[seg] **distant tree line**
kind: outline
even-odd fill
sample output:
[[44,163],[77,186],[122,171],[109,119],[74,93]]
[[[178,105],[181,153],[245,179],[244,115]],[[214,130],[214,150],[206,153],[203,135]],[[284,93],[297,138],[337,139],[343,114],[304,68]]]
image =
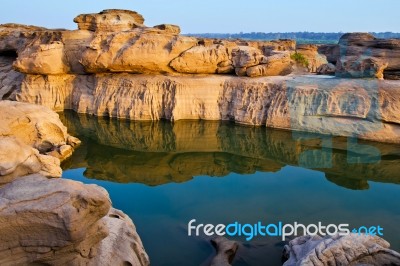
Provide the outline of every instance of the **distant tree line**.
[[[342,35],[345,33],[341,32],[325,33],[317,32],[287,32],[275,33],[255,32],[245,33],[241,32],[236,34],[222,33],[213,33],[191,34],[187,34],[188,36],[192,36],[208,38],[229,39],[235,39],[258,40],[266,40],[287,39],[291,39],[295,40],[300,43],[337,43]],[[375,37],[380,38],[400,38],[400,33],[386,32],[371,32]]]

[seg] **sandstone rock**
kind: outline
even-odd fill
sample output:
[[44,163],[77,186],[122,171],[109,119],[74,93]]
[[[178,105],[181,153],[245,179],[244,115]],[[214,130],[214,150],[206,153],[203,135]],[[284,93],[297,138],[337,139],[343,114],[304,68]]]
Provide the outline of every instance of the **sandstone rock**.
[[219,237],[212,240],[211,239],[212,244],[216,247],[217,252],[216,256],[212,259],[210,266],[227,266],[231,265],[232,262],[238,248],[238,246],[237,242],[233,241],[231,241],[223,237]]
[[339,42],[340,56],[337,65],[337,70],[336,75],[339,77],[347,77],[347,76],[360,78],[364,77],[368,78],[373,77],[380,79],[388,73],[387,78],[392,78],[396,79],[396,74],[400,69],[400,40],[396,39],[376,39],[373,35],[366,33],[349,33],[342,36]]
[[373,78],[384,79],[384,70],[388,67],[388,63],[378,59],[372,57],[354,56],[348,56],[343,58],[340,58],[337,64],[336,76],[340,77],[351,78]]
[[148,33],[143,33],[140,31],[129,31],[106,34],[97,34],[87,50],[84,53],[81,62],[84,67],[86,72],[91,73],[118,72],[141,73],[171,73],[175,71],[169,66],[171,61],[187,50],[193,47],[197,44],[197,39],[190,37],[186,37],[168,34]]
[[200,74],[212,74],[224,72],[228,72],[233,70],[229,52],[227,48],[222,45],[215,44],[210,46],[196,46],[182,53],[179,57],[172,60],[170,66],[176,71],[181,73]]
[[339,45],[335,44],[329,44],[325,45],[319,45],[318,48],[318,53],[326,56],[328,62],[334,65],[336,65],[336,63],[338,60],[340,56],[340,49]]
[[7,101],[0,101],[0,111],[2,115],[0,118],[0,135],[5,136],[12,136],[18,139],[22,142],[38,150],[42,153],[50,151],[57,147],[65,145],[69,135],[66,128],[60,120],[58,114],[45,107],[31,104]]
[[20,53],[18,58],[14,64],[14,68],[18,71],[24,73],[32,73],[37,74],[52,75],[63,74],[68,72],[67,65],[64,61],[64,44],[61,42],[53,42],[48,44],[40,44],[42,45],[28,47]]
[[308,62],[308,66],[307,67],[309,72],[314,73],[316,73],[318,68],[322,65],[328,63],[326,56],[319,53],[318,50],[318,45],[308,44],[297,45],[296,51],[302,55],[306,58]]
[[[91,76],[73,76],[64,80],[60,77],[50,79],[40,76],[27,76],[17,97],[19,101],[24,101],[53,107],[57,104],[57,109],[72,109],[78,112],[133,120],[157,120],[161,119],[176,120],[198,119],[213,120],[228,120],[251,125],[265,125],[270,127],[346,136],[356,136],[361,138],[379,141],[400,143],[397,130],[400,119],[398,82],[394,81],[380,81],[345,79],[334,79],[322,76],[304,77],[266,77],[252,79],[217,75],[201,77],[185,76],[174,77],[158,76],[132,75],[126,74],[110,74]],[[376,108],[375,102],[379,103],[379,108]]]
[[102,219],[109,230],[109,235],[101,241],[99,246],[96,251],[95,257],[87,264],[95,266],[110,263],[114,265],[126,265],[143,266],[150,265],[149,258],[144,249],[142,242],[136,231],[136,229],[131,219],[127,215],[120,211],[113,208],[111,208],[108,214]]
[[107,10],[104,10],[98,14],[84,14],[77,16],[73,21],[78,24],[78,28],[81,30],[98,31],[119,31],[117,32],[131,30],[139,27],[143,27],[144,20],[143,16],[138,13],[134,11],[124,10],[111,9]]
[[320,266],[337,265],[400,265],[400,254],[390,249],[390,244],[384,240],[376,236],[370,236],[354,234],[344,236],[336,236],[323,238],[319,236],[309,236],[299,237],[291,241],[285,248],[283,258],[289,259],[282,265],[289,266],[302,265],[307,266],[322,265]]
[[292,70],[292,62],[290,57],[290,53],[286,52],[280,52],[282,53],[277,53],[266,58],[266,62],[257,66],[247,68],[246,72],[247,76],[251,77],[268,76],[282,76],[290,74]]
[[238,48],[233,50],[232,52],[232,56],[233,66],[236,68],[250,67],[258,65],[264,61],[266,59],[261,50],[248,46],[239,46]]
[[26,45],[38,35],[47,30],[47,29],[40,27],[32,26],[17,24],[13,24],[4,24],[0,25],[0,55],[8,54],[13,53],[15,54],[22,49],[24,49]]
[[8,183],[21,176],[38,173],[47,177],[61,177],[62,172],[59,160],[50,156],[42,155],[35,149],[12,137],[0,137],[0,185]]
[[322,75],[335,75],[336,67],[336,66],[330,63],[326,64],[324,64],[317,68],[317,74]]
[[0,100],[16,100],[16,94],[20,89],[21,85],[24,75],[20,73],[13,70],[12,65],[16,57],[10,56],[0,56]]
[[181,31],[179,26],[170,24],[162,24],[154,26],[154,28],[162,30],[166,32],[167,33],[172,34],[176,34],[176,35],[180,34]]

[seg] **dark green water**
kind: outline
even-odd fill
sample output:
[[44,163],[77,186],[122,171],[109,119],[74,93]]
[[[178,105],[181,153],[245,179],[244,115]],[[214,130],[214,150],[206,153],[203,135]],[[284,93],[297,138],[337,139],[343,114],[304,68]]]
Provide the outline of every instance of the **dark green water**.
[[[400,146],[358,141],[350,139],[240,126],[228,123],[191,121],[171,123],[167,122],[133,122],[99,119],[67,112],[61,115],[70,132],[82,140],[83,144],[63,166],[65,178],[97,184],[107,189],[115,207],[124,211],[133,219],[153,265],[207,265],[214,251],[207,237],[188,237],[186,224],[192,219],[197,219],[198,223],[230,223],[236,221],[243,223],[255,223],[259,221],[267,223],[281,221],[288,223],[300,222],[306,224],[322,222],[326,224],[348,223],[352,227],[381,225],[384,229],[384,238],[389,241],[394,249],[400,250]],[[239,237],[241,244],[233,265],[281,265],[281,253],[284,242],[274,237],[264,237],[247,242]]]

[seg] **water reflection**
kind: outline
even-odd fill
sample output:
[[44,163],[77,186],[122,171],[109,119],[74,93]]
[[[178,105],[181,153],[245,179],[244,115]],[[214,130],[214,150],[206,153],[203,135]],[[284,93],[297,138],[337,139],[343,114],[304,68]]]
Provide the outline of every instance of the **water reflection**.
[[400,148],[395,145],[368,142],[345,138],[267,129],[263,127],[249,127],[233,125],[231,123],[202,121],[181,121],[173,123],[164,121],[150,122],[132,122],[90,117],[69,112],[64,112],[61,117],[71,133],[77,135],[83,140],[83,144],[76,152],[73,158],[62,165],[65,169],[86,168],[85,177],[122,183],[140,183],[153,186],[174,182],[179,183],[189,181],[195,176],[206,176],[223,177],[230,173],[249,174],[257,172],[275,172],[287,165],[299,166],[324,172],[326,179],[340,186],[356,190],[369,189],[368,181],[400,184]]

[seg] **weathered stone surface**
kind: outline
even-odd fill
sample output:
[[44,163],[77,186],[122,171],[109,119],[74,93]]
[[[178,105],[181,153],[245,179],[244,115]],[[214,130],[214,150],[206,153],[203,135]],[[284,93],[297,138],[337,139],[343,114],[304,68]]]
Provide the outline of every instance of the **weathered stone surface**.
[[385,77],[388,78],[396,79],[397,73],[400,69],[400,39],[376,39],[373,35],[366,33],[349,33],[342,36],[339,42],[340,56],[336,67],[337,67],[336,76],[341,77],[369,78],[374,77],[380,79],[385,76],[385,72],[389,74]]
[[149,265],[148,257],[144,250],[142,243],[131,220],[124,213],[111,208],[111,203],[107,192],[102,188],[95,185],[85,185],[75,181],[60,179],[49,180],[41,175],[32,175],[30,176],[22,177],[0,188],[0,264],[5,265],[37,264],[56,265],[123,265],[127,264],[140,266]]
[[326,64],[324,64],[317,68],[317,74],[322,75],[335,75],[336,70],[336,66],[334,64],[330,63]]
[[100,244],[95,253],[95,256],[90,261],[88,265],[93,265],[93,266],[109,264],[116,265],[122,265],[145,266],[150,264],[149,258],[145,251],[141,240],[136,231],[136,229],[131,219],[127,215],[120,211],[113,208],[111,208],[108,214],[102,219],[109,230],[108,236],[100,242]]
[[157,120],[161,119],[178,120],[191,119],[228,120],[251,125],[265,125],[270,127],[346,136],[355,136],[366,139],[387,142],[400,143],[398,128],[400,123],[399,110],[400,91],[398,81],[380,81],[328,78],[323,76],[303,77],[267,77],[251,79],[217,75],[202,77],[185,76],[181,77],[151,76],[122,74],[109,74],[109,75],[57,77],[49,79],[42,76],[28,76],[24,82],[21,91],[17,96],[17,100],[46,105],[52,108],[56,105],[58,110],[72,109],[78,112],[133,120]]
[[248,46],[239,46],[238,48],[233,50],[232,52],[232,56],[233,66],[236,68],[245,68],[254,66],[258,65],[262,63],[266,63],[266,58],[262,53],[262,51],[256,48]]
[[24,49],[26,45],[38,35],[47,30],[47,29],[39,27],[17,24],[13,24],[4,24],[0,25],[0,55],[8,54],[13,53],[15,54],[22,49]]
[[306,58],[308,62],[308,66],[307,67],[309,72],[314,73],[316,73],[318,68],[322,65],[328,63],[326,56],[319,53],[318,51],[318,47],[317,45],[307,44],[303,44],[301,45],[297,45],[296,50],[296,52],[300,53],[302,55]]
[[16,94],[20,89],[21,83],[24,77],[24,75],[20,73],[13,70],[12,65],[15,59],[15,56],[0,56],[0,100],[15,100]]
[[78,28],[81,30],[98,31],[124,31],[131,30],[138,27],[143,27],[144,20],[143,16],[138,13],[134,11],[126,10],[120,10],[111,9],[107,10],[104,10],[98,14],[84,14],[77,16],[73,21],[78,24]]
[[333,64],[336,65],[336,63],[340,56],[340,49],[339,45],[335,44],[328,44],[326,45],[319,45],[318,48],[318,53],[326,56],[328,62]]
[[210,266],[230,266],[235,256],[238,246],[237,242],[233,241],[231,241],[223,237],[219,237],[212,240],[211,241],[215,248],[217,252],[216,256],[211,260]]
[[280,52],[266,58],[262,64],[252,67],[247,68],[246,72],[247,76],[251,77],[268,76],[282,76],[290,74],[292,71],[292,61],[290,57],[290,52]]
[[67,64],[63,62],[64,58],[64,44],[61,42],[53,42],[49,44],[43,44],[36,46],[31,46],[27,48],[20,53],[17,61],[13,65],[16,70],[20,72],[27,73],[37,73],[37,74],[54,75],[68,73]]
[[118,72],[141,73],[171,73],[175,71],[169,65],[171,61],[177,57],[183,52],[197,45],[197,41],[195,38],[166,34],[161,34],[145,33],[141,31],[129,31],[110,34],[98,34],[91,43],[88,48],[84,53],[81,62],[84,67],[86,72],[91,73]]
[[61,177],[62,171],[60,167],[60,161],[57,159],[51,156],[39,154],[37,150],[13,137],[0,137],[0,185],[8,183],[21,176],[38,173],[47,177]]
[[223,72],[223,68],[229,67],[230,71],[234,70],[233,69],[232,64],[228,48],[222,45],[216,44],[208,46],[196,46],[184,52],[178,57],[173,60],[170,65],[173,69],[180,73],[201,74],[213,74]]
[[66,128],[60,120],[58,114],[45,107],[32,104],[7,101],[0,101],[0,111],[2,115],[0,117],[0,135],[5,136],[12,136],[18,139],[22,142],[38,150],[42,153],[48,152],[58,147],[69,144],[67,142],[69,135]]
[[79,140],[73,137],[68,134],[58,115],[46,107],[23,103],[7,101],[0,101],[0,113],[2,113],[0,120],[0,184],[5,184],[20,176],[37,173],[47,177],[61,177],[62,172],[60,166],[60,160],[63,161],[72,155],[73,148],[80,144]]
[[180,34],[181,31],[179,26],[170,24],[162,24],[154,26],[154,28],[162,30],[166,32],[167,33],[172,34],[176,34],[176,35]]
[[381,238],[374,236],[370,236],[354,234],[344,236],[336,236],[323,238],[319,236],[309,236],[299,237],[291,241],[285,248],[283,258],[289,259],[282,265],[287,266],[293,266],[300,265],[308,266],[321,265],[321,266],[342,265],[400,265],[400,254],[390,249],[390,244]]

